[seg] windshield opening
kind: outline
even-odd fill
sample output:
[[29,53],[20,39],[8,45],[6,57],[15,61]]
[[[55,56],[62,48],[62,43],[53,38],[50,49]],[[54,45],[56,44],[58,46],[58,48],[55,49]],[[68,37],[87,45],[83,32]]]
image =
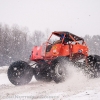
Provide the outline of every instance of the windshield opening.
[[51,44],[53,44],[55,41],[60,40],[60,37],[53,34],[49,40],[48,42]]

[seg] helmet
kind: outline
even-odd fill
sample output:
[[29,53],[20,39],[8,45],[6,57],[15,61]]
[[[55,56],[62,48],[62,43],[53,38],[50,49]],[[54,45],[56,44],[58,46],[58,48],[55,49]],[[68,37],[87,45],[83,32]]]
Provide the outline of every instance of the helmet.
[[61,40],[64,38],[64,34],[61,34],[60,39]]

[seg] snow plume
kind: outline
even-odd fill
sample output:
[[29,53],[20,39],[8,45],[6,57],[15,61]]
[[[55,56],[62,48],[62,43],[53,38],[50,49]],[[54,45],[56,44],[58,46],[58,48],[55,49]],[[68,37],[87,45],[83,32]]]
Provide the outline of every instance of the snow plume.
[[67,73],[66,80],[65,82],[60,83],[56,85],[55,84],[55,89],[60,90],[62,90],[64,92],[69,91],[70,92],[74,91],[78,92],[86,87],[87,83],[89,80],[84,74],[82,70],[77,68],[72,64],[68,64],[68,63],[64,65],[66,68]]
[[73,91],[74,90],[78,90],[79,88],[79,90],[83,88],[84,88],[85,83],[89,80],[88,79],[85,75],[84,77],[84,74],[82,70],[77,68],[73,65],[69,64],[71,65],[67,67],[68,77],[65,82],[64,84],[67,84],[65,86],[67,87],[65,88]]
[[[100,88],[98,88],[100,84],[100,83],[98,83],[100,80],[100,78],[94,79],[90,79],[84,75],[84,71],[83,73],[82,69],[78,68],[71,64],[65,64],[65,65],[67,68],[67,72],[68,74],[65,82],[59,83],[60,84],[52,83],[52,82],[47,85],[44,89],[44,92],[46,89],[46,93],[62,93],[58,95],[62,96],[61,97],[61,100],[68,100],[63,98],[65,97],[66,98],[72,95],[75,95],[82,92],[89,90],[95,90],[96,88],[96,91],[100,91],[97,89],[100,89]],[[88,92],[84,93],[87,94],[88,94]]]

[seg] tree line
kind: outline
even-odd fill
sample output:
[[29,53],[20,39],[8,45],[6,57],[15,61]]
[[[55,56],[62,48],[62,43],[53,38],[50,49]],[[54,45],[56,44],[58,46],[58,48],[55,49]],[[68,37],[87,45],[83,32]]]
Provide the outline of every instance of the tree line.
[[11,63],[18,60],[22,60],[26,61],[28,60],[31,53],[31,51],[33,47],[33,46],[38,45],[40,45],[43,41],[42,42],[44,35],[44,33],[40,31],[36,31],[32,33],[34,34],[31,36],[28,35],[28,31],[26,30],[27,31],[20,29],[18,25],[12,26],[14,27],[9,27],[8,25],[4,25],[0,24],[0,66],[12,64]]
[[[40,45],[47,39],[50,34],[51,33],[46,32],[48,33],[46,34],[40,31],[34,31],[32,35],[30,36],[29,37],[28,32],[27,30],[23,30],[21,29],[17,26],[9,27],[8,25],[4,25],[0,24],[0,66],[8,65],[15,61],[20,60],[28,61],[26,60],[28,60],[31,53],[32,48],[36,45]],[[91,37],[92,36],[86,35],[84,38],[89,48],[89,53],[92,54],[96,54],[100,55],[100,35],[95,35]]]

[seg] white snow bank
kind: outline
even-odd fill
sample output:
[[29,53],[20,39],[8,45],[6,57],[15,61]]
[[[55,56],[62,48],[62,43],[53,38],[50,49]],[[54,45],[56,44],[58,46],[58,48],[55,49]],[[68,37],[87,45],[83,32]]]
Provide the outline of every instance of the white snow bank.
[[75,95],[67,96],[67,94],[65,93],[57,93],[45,95],[37,95],[35,91],[28,92],[21,94],[17,94],[11,97],[11,95],[9,98],[5,99],[2,100],[100,100],[100,92],[98,92],[94,90],[88,90],[83,92],[82,92]]
[[[5,72],[0,74],[0,99],[3,100],[100,100],[100,78],[94,79],[90,79],[90,80],[85,77],[82,72],[77,71],[75,68],[71,67],[69,67],[69,74],[69,78],[67,78],[66,82],[57,84],[54,82],[47,83],[41,82],[37,82],[34,77],[33,77],[31,82],[27,85],[23,86],[16,86],[12,85],[8,79],[7,74],[7,72],[5,74]],[[6,67],[1,67],[0,70],[1,72],[4,68],[7,71],[8,67],[9,66],[4,66]],[[5,97],[1,99],[1,96]],[[71,73],[73,74],[70,75],[70,73]]]
[[8,66],[3,66],[1,67],[0,68],[0,73],[7,73]]
[[2,66],[1,65],[0,70],[4,69],[8,69],[8,66]]
[[63,100],[100,100],[100,92],[98,92],[94,90],[89,90],[85,91],[81,93],[71,96]]
[[0,76],[0,85],[6,85],[11,84],[10,81],[9,81],[6,73],[1,73]]

